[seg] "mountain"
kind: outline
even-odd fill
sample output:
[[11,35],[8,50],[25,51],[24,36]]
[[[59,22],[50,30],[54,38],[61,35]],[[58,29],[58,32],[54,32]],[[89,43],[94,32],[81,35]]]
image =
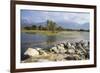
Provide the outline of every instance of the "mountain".
[[64,22],[57,22],[58,25],[64,27],[62,28],[74,29],[78,29],[78,24],[74,22],[71,22],[68,21]]
[[21,20],[21,27],[32,26],[33,25],[37,25],[37,26],[41,25],[45,26],[47,24],[46,20],[45,22],[37,22],[39,23],[34,22],[30,22],[24,19],[25,20]]
[[31,24],[28,20],[24,19],[21,19],[21,27],[30,26],[32,26],[32,22]]
[[90,25],[89,27],[90,24],[89,23],[85,23],[81,25],[80,28],[83,29],[87,29],[85,30],[89,29]]
[[88,30],[89,28],[89,23],[80,24],[73,22],[65,21],[67,22],[57,22],[58,25],[64,27],[62,28],[74,29],[83,29]]
[[[58,26],[60,26],[64,28],[71,29],[83,29],[88,30],[89,28],[89,23],[80,24],[73,22],[69,21],[65,21],[61,22],[63,21],[60,21],[56,22]],[[43,22],[37,22],[39,23],[33,22],[28,22],[27,20],[23,20],[22,19],[21,24],[22,27],[35,25],[39,26],[40,25],[45,26],[47,23],[47,21]]]

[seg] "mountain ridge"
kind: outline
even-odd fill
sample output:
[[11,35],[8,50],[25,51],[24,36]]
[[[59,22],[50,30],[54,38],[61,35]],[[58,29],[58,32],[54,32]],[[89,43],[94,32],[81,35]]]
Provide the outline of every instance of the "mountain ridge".
[[[72,29],[82,29],[89,30],[89,23],[87,22],[83,24],[79,24],[74,22],[67,21],[65,22],[59,21],[55,23],[58,24],[56,25],[63,27],[63,28]],[[47,21],[43,22],[36,22],[38,23],[34,22],[29,22],[25,20],[22,20],[21,23],[21,27],[23,27],[35,25],[39,26],[40,25],[45,26],[47,23]]]

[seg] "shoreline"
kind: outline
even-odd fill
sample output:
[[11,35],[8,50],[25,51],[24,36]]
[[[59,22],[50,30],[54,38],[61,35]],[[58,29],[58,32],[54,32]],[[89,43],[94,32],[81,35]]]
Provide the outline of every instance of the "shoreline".
[[[58,35],[59,33],[62,33],[62,34],[71,34],[72,32],[75,32],[75,34],[80,32],[87,32],[87,31],[71,31],[71,30],[69,31],[68,30],[65,31],[64,29],[63,31],[55,31],[55,32],[52,32],[52,31],[47,31],[47,30],[25,30],[25,29],[22,29],[21,32],[26,32],[26,33],[34,33],[35,34],[37,33],[37,34],[44,34],[44,35]],[[66,32],[66,33],[65,33]]]
[[[45,49],[38,48],[34,49],[36,48],[28,48],[25,53],[27,54],[24,54],[29,56],[30,57],[20,62],[25,63],[29,62],[27,63],[34,62],[42,62],[57,61],[63,61],[78,60],[88,60],[89,58],[89,42],[85,42],[81,41],[79,42],[75,42],[71,43],[73,42],[67,42],[70,44],[66,46],[66,44],[64,44],[65,42],[57,44],[56,45],[56,46],[55,46],[50,48],[48,51],[44,50]],[[56,48],[56,47],[57,46],[60,48]],[[37,52],[38,54],[34,54]],[[33,54],[32,52],[33,50]],[[35,50],[36,52],[34,52]]]

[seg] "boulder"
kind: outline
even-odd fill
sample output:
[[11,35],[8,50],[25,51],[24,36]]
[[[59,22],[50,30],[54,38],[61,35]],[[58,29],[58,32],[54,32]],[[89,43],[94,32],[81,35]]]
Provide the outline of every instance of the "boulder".
[[57,46],[59,53],[65,54],[64,53],[68,50],[65,50],[64,46],[60,45]]
[[50,50],[50,52],[59,53],[59,49],[58,51],[57,47],[52,47]]
[[29,48],[25,51],[24,55],[33,56],[31,57],[39,56],[39,52],[35,49],[31,48]]
[[45,52],[46,51],[41,48],[36,48],[36,49],[39,53],[39,55],[47,56],[47,53]]
[[68,52],[70,54],[74,54],[75,52],[75,50],[73,49],[68,49],[67,53]]

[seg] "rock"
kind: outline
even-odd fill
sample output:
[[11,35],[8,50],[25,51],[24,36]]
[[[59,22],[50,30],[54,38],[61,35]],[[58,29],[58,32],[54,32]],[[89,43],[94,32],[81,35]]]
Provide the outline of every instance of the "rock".
[[64,47],[64,43],[62,43],[58,45],[62,46],[60,47]]
[[80,44],[79,46],[80,48],[85,54],[86,52],[85,48],[83,48]]
[[67,60],[76,60],[76,58],[72,55],[68,55],[64,58]]
[[50,60],[46,59],[38,59],[38,62],[48,62]]
[[82,55],[84,54],[82,50],[78,49],[76,51],[77,54]]
[[35,49],[31,48],[29,48],[25,51],[24,55],[29,55],[30,57],[32,56],[36,57],[34,56],[39,56],[39,52]]
[[67,49],[74,49],[75,51],[75,45],[77,45],[69,42],[66,43]]
[[63,53],[62,54],[66,52],[68,50],[65,50],[64,46],[60,45],[57,46],[59,53]]
[[65,56],[61,54],[58,54],[56,58],[56,61],[65,61],[65,58],[64,60]]
[[71,45],[68,41],[66,44],[67,48],[71,48]]
[[59,44],[53,44],[56,46],[52,47],[50,48],[52,49],[48,49],[51,51],[47,51],[41,48],[36,48],[32,49],[34,48],[29,48],[25,51],[24,55],[28,55],[29,57],[29,58],[21,62],[25,63],[23,62],[27,63],[25,62],[40,62],[55,61],[60,61],[75,60],[84,60],[89,59],[90,55],[89,57],[89,42],[79,41],[81,42],[68,42],[64,43],[66,42]]
[[52,47],[50,50],[50,52],[57,53],[59,53],[59,49],[58,51],[57,47]]
[[74,54],[75,52],[75,50],[73,49],[68,49],[67,53],[68,52],[70,54]]
[[42,50],[42,48],[34,48],[39,51],[40,50]]
[[47,56],[47,54],[44,49],[43,51],[42,48],[36,48],[36,49],[39,53],[39,55],[42,55]]

